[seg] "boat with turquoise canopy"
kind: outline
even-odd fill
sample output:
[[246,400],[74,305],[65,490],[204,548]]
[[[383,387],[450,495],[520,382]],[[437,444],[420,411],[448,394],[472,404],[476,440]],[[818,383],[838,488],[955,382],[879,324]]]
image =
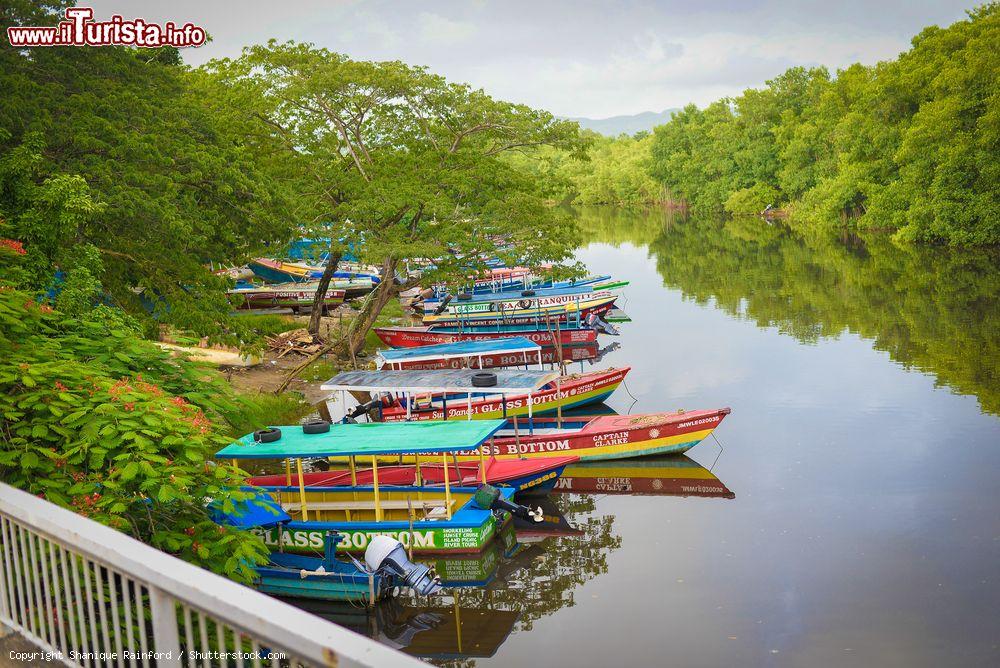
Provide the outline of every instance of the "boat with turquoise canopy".
[[[340,533],[339,551],[362,552],[377,535],[397,539],[413,552],[430,554],[479,553],[514,512],[529,516],[530,511],[509,501],[516,489],[451,485],[449,458],[460,453],[482,452],[481,448],[505,423],[501,420],[454,420],[404,423],[326,424],[326,431],[310,433],[309,425],[273,427],[246,435],[215,454],[221,460],[283,460],[285,464],[285,484],[262,486],[291,518],[281,526],[260,530],[266,544],[283,552],[324,552],[327,531]],[[372,484],[333,487],[308,485],[303,470],[303,460],[346,458],[353,473],[360,457],[370,466]],[[434,461],[443,464],[443,484],[390,486],[379,483],[379,458],[411,456],[416,465],[417,481],[421,481],[420,464],[431,460],[426,453],[436,453]],[[480,456],[480,469],[485,483],[485,457]]]

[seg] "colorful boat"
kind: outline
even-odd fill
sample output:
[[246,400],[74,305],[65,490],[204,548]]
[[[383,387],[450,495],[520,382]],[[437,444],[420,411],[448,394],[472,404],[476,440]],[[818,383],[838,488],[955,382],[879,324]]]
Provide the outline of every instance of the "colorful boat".
[[[233,306],[239,309],[249,309],[290,308],[295,313],[304,308],[311,308],[319,284],[307,283],[286,283],[275,285],[267,285],[248,287],[238,287],[228,291],[227,295]],[[322,305],[324,309],[333,308],[343,303],[347,292],[342,289],[329,288],[323,298]]]
[[[535,458],[546,458],[562,454],[577,455],[582,462],[684,453],[708,437],[730,412],[728,408],[670,413],[656,413],[619,416],[608,415],[581,419],[534,418],[530,420],[519,420],[517,425],[510,419],[491,441],[482,446],[484,455],[498,459]],[[476,455],[459,455],[459,459],[473,459]]]
[[618,294],[609,293],[598,296],[593,294],[583,296],[575,295],[567,296],[566,301],[545,306],[536,306],[535,301],[526,299],[524,308],[519,302],[499,301],[476,302],[438,314],[428,313],[423,316],[423,323],[427,325],[440,324],[457,324],[477,326],[503,324],[539,324],[549,321],[557,321],[561,323],[584,322],[591,314],[600,316],[612,309]]
[[438,369],[480,369],[551,364],[588,361],[596,359],[601,351],[596,343],[561,347],[543,347],[523,337],[475,340],[416,347],[376,351],[376,368],[429,370]]
[[630,367],[612,368],[599,371],[561,376],[556,372],[499,369],[490,373],[496,377],[496,384],[488,387],[472,385],[474,373],[470,370],[396,371],[350,371],[339,374],[322,385],[321,389],[329,391],[376,393],[379,399],[370,407],[377,413],[379,421],[438,420],[470,416],[476,419],[488,419],[538,415],[600,402],[610,396],[630,371]]
[[526,338],[543,346],[554,346],[556,340],[563,346],[596,343],[597,333],[593,328],[560,324],[558,330],[554,323],[548,325],[495,325],[478,327],[472,326],[452,326],[440,325],[409,327],[391,327],[375,328],[375,333],[385,344],[395,348],[401,348],[468,341],[475,341],[508,338],[514,336]]
[[338,560],[335,555],[336,547],[342,537],[331,531],[326,537],[325,552],[323,558],[284,552],[271,552],[268,564],[256,567],[255,587],[262,592],[276,596],[341,601],[362,605],[369,608],[390,595],[396,585],[395,578],[384,573],[364,571],[355,564]]
[[[320,280],[325,267],[258,257],[247,265],[255,275],[266,281],[274,283],[307,283]],[[380,281],[378,273],[361,266],[346,265],[335,272],[333,278],[338,288],[346,290],[348,298],[368,294]]]
[[521,308],[534,308],[572,302],[578,298],[587,297],[594,298],[611,295],[611,291],[627,286],[627,281],[589,285],[548,288],[536,288],[481,294],[447,295],[425,299],[419,302],[422,312],[433,313],[442,312],[446,309],[450,312],[459,312],[463,309],[472,308],[481,303],[503,301],[506,309]]
[[736,495],[710,471],[685,455],[676,455],[621,461],[583,462],[569,466],[557,482],[554,491],[560,493],[645,495],[719,498],[732,499]]
[[[504,423],[497,420],[457,420],[448,422],[351,424],[335,424],[324,433],[306,433],[307,425],[286,426],[248,434],[215,454],[222,460],[260,459],[285,460],[286,484],[260,487],[274,497],[292,521],[280,526],[260,530],[266,545],[288,552],[313,552],[324,549],[327,532],[336,531],[342,536],[336,549],[363,553],[373,536],[386,535],[421,553],[479,552],[493,537],[499,524],[509,520],[509,513],[478,505],[475,487],[452,487],[448,472],[448,458],[463,452],[476,452]],[[441,486],[388,486],[379,479],[378,456],[400,457],[405,453],[417,457],[428,452],[441,453],[444,480]],[[302,459],[347,457],[355,470],[355,457],[371,457],[372,485],[330,488],[305,486]],[[513,488],[495,489],[502,506],[515,493]],[[294,460],[297,474],[293,484],[291,468]],[[276,430],[279,440],[270,441]],[[479,457],[482,466],[486,457]]]

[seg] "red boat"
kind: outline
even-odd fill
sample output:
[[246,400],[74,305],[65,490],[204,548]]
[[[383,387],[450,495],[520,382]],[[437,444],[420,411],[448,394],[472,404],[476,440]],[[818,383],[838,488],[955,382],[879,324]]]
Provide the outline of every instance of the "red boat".
[[[486,482],[492,485],[514,487],[518,493],[543,493],[552,489],[565,467],[579,461],[578,457],[571,455],[547,458],[502,460],[491,459],[485,461]],[[444,485],[444,464],[440,462],[421,462],[419,483],[414,464],[392,464],[378,467],[379,484],[389,486]],[[307,473],[302,476],[306,487],[331,487],[370,486],[374,481],[373,468],[356,469],[353,481],[350,470],[336,470]],[[482,481],[479,461],[467,461],[448,464],[449,483],[453,485],[477,487]],[[248,479],[251,485],[269,487],[276,486],[297,487],[299,483],[298,475],[294,473],[258,476]]]
[[[481,446],[483,455],[502,461],[553,457],[557,455],[577,455],[582,462],[684,453],[708,437],[730,412],[730,408],[631,415],[614,415],[566,418],[561,421],[552,417],[526,419],[518,418],[516,430],[513,419],[489,441]],[[479,453],[455,454],[459,461],[479,460]],[[556,488],[565,487],[566,483],[558,482]],[[578,466],[572,466],[566,472],[577,470]],[[412,457],[406,456],[404,461],[412,461]],[[431,457],[443,453],[430,453]]]
[[534,326],[451,327],[434,325],[428,326],[375,328],[375,333],[385,344],[394,348],[423,346],[471,340],[481,340],[507,338],[514,336],[524,337],[543,346],[554,346],[554,337],[564,346],[579,344],[594,344],[597,339],[597,332],[589,328],[568,328],[561,324],[557,333],[554,323],[550,329]]
[[[631,367],[613,368],[582,374],[571,374],[560,377],[557,389],[555,381],[548,383],[530,395],[530,407],[533,415],[556,412],[558,408],[566,409],[602,402],[620,385]],[[447,407],[447,418],[444,414],[444,403],[441,396],[410,398],[414,401],[409,414],[410,420],[435,420],[466,417],[470,409],[474,419],[492,419],[517,416],[528,416],[529,410],[529,394],[522,394],[502,396],[488,394],[490,388],[483,388],[485,396],[475,398],[469,403],[464,397],[451,399]],[[382,419],[386,421],[400,421],[408,419],[407,408],[398,397],[392,397],[392,403],[387,406],[383,404],[380,409]]]

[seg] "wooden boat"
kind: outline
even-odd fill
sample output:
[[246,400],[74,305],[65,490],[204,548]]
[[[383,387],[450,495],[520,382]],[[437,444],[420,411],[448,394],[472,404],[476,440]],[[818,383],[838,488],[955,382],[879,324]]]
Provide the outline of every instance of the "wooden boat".
[[547,328],[544,323],[539,326],[535,325],[517,325],[465,326],[461,327],[441,325],[410,327],[391,327],[375,328],[375,333],[385,344],[395,348],[401,348],[468,341],[475,341],[508,338],[514,336],[526,338],[543,346],[554,346],[556,340],[561,345],[596,344],[597,332],[593,329],[586,327],[560,325],[557,332],[555,325],[551,323]]
[[[286,284],[245,287],[238,287],[228,291],[229,300],[236,308],[245,309],[289,308],[296,312],[303,308],[308,308],[312,306],[314,297],[318,288],[318,284],[312,283],[284,283]],[[322,303],[324,309],[333,308],[343,303],[346,295],[346,290],[332,288],[327,290]]]
[[[488,276],[476,279],[472,284],[466,286],[464,291],[477,295],[517,290],[571,287],[578,287],[602,283],[610,279],[611,275],[595,275],[573,280],[554,281],[548,278],[541,278],[536,276],[529,270],[523,268],[519,270],[499,269],[493,270]],[[444,286],[437,286],[434,291],[442,296],[448,291]]]
[[[423,312],[431,313],[444,312],[461,312],[465,309],[475,308],[485,302],[503,302],[504,308],[508,310],[519,308],[535,308],[573,302],[580,298],[597,298],[611,295],[613,290],[629,285],[626,280],[613,283],[605,283],[592,285],[551,288],[533,288],[526,290],[520,290],[481,294],[467,294],[456,297],[450,294],[440,298],[435,297],[423,300],[419,304]],[[499,310],[499,307],[490,310]]]
[[550,364],[577,362],[596,359],[600,352],[597,344],[555,347],[543,347],[523,337],[477,340],[416,347],[376,351],[376,368],[429,370],[440,369],[481,369]]
[[489,419],[537,415],[602,402],[621,384],[631,367],[612,368],[599,371],[561,376],[557,372],[496,370],[497,385],[489,387],[472,386],[473,371],[463,370],[412,371],[350,371],[339,374],[322,385],[322,390],[381,393],[373,406],[379,421],[438,420],[470,416],[475,419]]
[[370,608],[379,601],[390,596],[396,583],[392,576],[381,573],[363,571],[354,564],[338,560],[335,556],[336,546],[340,539],[338,534],[327,535],[324,554],[322,558],[285,552],[272,552],[269,556],[269,563],[255,568],[256,576],[254,584],[258,590],[276,596],[350,602]]
[[[487,460],[485,464],[485,482],[498,487],[512,487],[516,494],[544,494],[552,489],[565,467],[578,461],[577,457],[572,455],[531,460]],[[444,464],[439,462],[421,463],[418,479],[416,464],[381,465],[378,469],[380,485],[403,486],[421,485],[429,487],[441,486],[444,482]],[[343,469],[305,473],[302,478],[306,487],[313,489],[372,485],[374,481],[374,470],[370,468],[357,469],[353,472]],[[448,464],[450,483],[458,486],[475,487],[483,481],[483,475],[478,462],[463,462],[453,461]],[[256,476],[249,479],[247,484],[263,487],[296,487],[299,483],[298,475],[294,473],[288,478],[283,474]]]
[[[274,283],[308,283],[318,281],[322,276],[325,267],[258,257],[247,265],[255,275],[266,281]],[[359,266],[348,265],[334,273],[332,287],[345,290],[348,298],[364,295],[371,291],[380,281],[379,275]]]
[[478,326],[493,325],[541,324],[547,321],[570,322],[582,322],[592,314],[600,316],[612,309],[618,294],[611,293],[601,296],[573,296],[571,301],[544,306],[535,306],[533,301],[523,308],[516,302],[494,301],[472,303],[453,312],[445,312],[440,314],[428,313],[423,316],[423,323],[428,325],[439,324],[457,324]]
[[557,482],[554,491],[560,493],[648,495],[718,498],[733,499],[736,495],[710,471],[685,455],[670,456],[650,457],[639,460],[584,462],[568,466]]
[[[270,437],[258,432],[246,435],[215,454],[219,459],[259,459],[286,460],[286,484],[260,486],[275,498],[291,521],[281,526],[260,530],[266,545],[287,552],[312,552],[324,548],[328,531],[340,533],[339,550],[363,552],[374,535],[388,535],[419,553],[479,552],[492,539],[499,525],[509,520],[509,513],[481,507],[474,498],[478,488],[451,486],[447,453],[474,452],[503,425],[503,421],[455,421],[445,422],[374,424],[335,424],[326,433],[306,433],[302,425],[281,427],[278,441],[260,442]],[[432,451],[441,453],[443,486],[390,486],[380,480],[377,456],[398,457],[405,453],[417,454]],[[356,456],[371,457],[372,486],[306,487],[302,466],[302,459],[347,457],[353,470]],[[501,500],[511,499],[514,488],[498,488]],[[293,485],[291,467],[294,460],[297,476]],[[484,457],[479,457],[482,472]]]

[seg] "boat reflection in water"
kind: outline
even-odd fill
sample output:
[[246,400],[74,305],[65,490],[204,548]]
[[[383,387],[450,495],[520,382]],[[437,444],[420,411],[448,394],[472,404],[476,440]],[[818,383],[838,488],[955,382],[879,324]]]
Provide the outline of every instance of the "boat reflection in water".
[[529,525],[509,523],[486,551],[474,557],[456,555],[421,561],[434,566],[445,588],[439,593],[426,598],[407,594],[382,602],[370,611],[343,603],[288,599],[288,602],[408,654],[437,663],[491,657],[514,632],[529,631],[536,620],[573,605],[575,591],[587,581],[608,571],[607,555],[621,546],[621,539],[613,532],[614,516],[596,514],[595,497],[579,495],[561,495],[541,502],[546,521]]
[[552,493],[614,494],[711,497],[733,499],[736,495],[710,471],[689,457],[682,455],[576,463],[566,468]]

